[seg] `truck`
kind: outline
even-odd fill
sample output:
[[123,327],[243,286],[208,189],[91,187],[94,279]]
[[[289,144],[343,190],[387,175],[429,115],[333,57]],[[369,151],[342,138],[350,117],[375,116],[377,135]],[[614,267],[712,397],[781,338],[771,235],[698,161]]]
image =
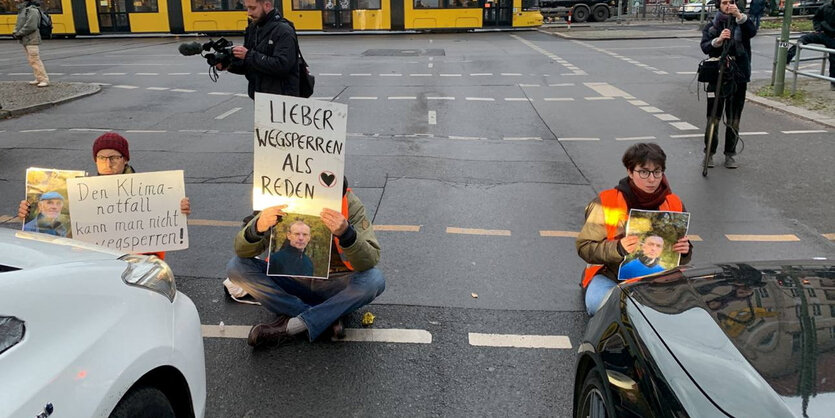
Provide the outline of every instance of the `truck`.
[[[618,0],[539,0],[539,8],[542,15],[546,22],[551,21],[557,18],[567,18],[570,12],[572,22],[579,23],[590,21],[602,22],[617,14]],[[628,0],[621,0],[623,9],[626,10]]]

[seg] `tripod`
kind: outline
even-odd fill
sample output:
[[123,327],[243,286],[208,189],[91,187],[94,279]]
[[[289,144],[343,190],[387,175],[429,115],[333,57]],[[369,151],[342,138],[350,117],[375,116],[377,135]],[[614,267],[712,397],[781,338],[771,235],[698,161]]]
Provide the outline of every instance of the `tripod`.
[[714,101],[712,106],[705,133],[705,154],[703,164],[702,176],[707,177],[709,161],[712,155],[711,151],[713,144],[714,137],[718,129],[719,118],[718,115],[718,109],[720,104],[720,100],[725,100],[722,96],[722,90],[724,79],[725,71],[728,66],[728,55],[733,38],[734,24],[731,18],[729,25],[725,27],[731,30],[731,39],[725,40],[719,60],[719,70],[714,97]]

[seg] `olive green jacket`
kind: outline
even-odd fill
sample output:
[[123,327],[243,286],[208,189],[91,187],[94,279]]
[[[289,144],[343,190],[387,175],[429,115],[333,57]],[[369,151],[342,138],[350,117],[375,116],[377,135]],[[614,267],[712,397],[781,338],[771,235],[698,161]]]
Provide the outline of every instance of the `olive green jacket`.
[[[605,265],[599,273],[617,282],[617,274],[620,266],[628,252],[620,246],[619,241],[625,234],[626,217],[618,220],[615,236],[615,240],[607,240],[607,233],[605,223],[604,212],[599,195],[587,205],[585,212],[586,221],[575,242],[578,254],[586,263]],[[689,254],[681,255],[680,264],[689,264],[692,254],[692,245]]]
[[25,46],[34,45],[39,45],[41,42],[40,31],[37,29],[40,21],[40,12],[37,6],[33,5],[29,5],[21,8],[19,14],[18,14],[13,36],[19,39],[20,43]]
[[[342,247],[343,254],[355,271],[359,272],[369,270],[377,264],[380,258],[381,249],[371,223],[367,218],[364,206],[360,200],[349,190],[346,195],[348,202],[349,210],[348,223],[356,230],[357,237],[354,243],[348,247]],[[257,234],[257,240],[253,242],[247,239],[247,235],[251,235],[246,231],[254,226],[260,217],[260,212],[237,234],[235,241],[235,252],[238,257],[247,258],[258,256],[268,249],[270,241],[270,231],[262,234]],[[335,270],[332,263],[331,271]]]

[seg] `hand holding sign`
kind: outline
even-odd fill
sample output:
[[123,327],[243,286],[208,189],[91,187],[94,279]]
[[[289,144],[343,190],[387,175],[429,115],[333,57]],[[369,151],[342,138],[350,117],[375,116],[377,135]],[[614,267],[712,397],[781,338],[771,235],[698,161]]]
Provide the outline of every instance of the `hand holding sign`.
[[631,236],[626,236],[620,240],[620,245],[626,250],[627,254],[631,254],[637,250],[640,239],[640,237],[635,235],[629,235]]
[[282,217],[286,216],[286,213],[283,211],[288,205],[278,205],[276,206],[268,207],[262,211],[256,224],[256,228],[259,233],[264,233],[278,223]]
[[689,253],[690,249],[690,244],[689,239],[685,234],[685,236],[676,241],[676,242],[672,247],[672,251],[683,255]]
[[348,223],[345,217],[341,213],[330,209],[326,208],[321,212],[320,216],[326,227],[330,230],[332,234],[338,237],[344,234],[348,228]]

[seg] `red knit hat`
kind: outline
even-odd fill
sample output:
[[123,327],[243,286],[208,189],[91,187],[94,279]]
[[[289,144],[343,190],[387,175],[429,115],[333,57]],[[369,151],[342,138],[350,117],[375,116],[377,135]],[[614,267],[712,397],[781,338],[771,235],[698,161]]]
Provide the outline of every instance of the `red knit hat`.
[[125,161],[129,161],[130,159],[128,142],[124,137],[114,132],[107,132],[98,137],[94,142],[93,147],[93,158],[95,159],[99,151],[103,149],[112,149],[118,151],[124,157]]

